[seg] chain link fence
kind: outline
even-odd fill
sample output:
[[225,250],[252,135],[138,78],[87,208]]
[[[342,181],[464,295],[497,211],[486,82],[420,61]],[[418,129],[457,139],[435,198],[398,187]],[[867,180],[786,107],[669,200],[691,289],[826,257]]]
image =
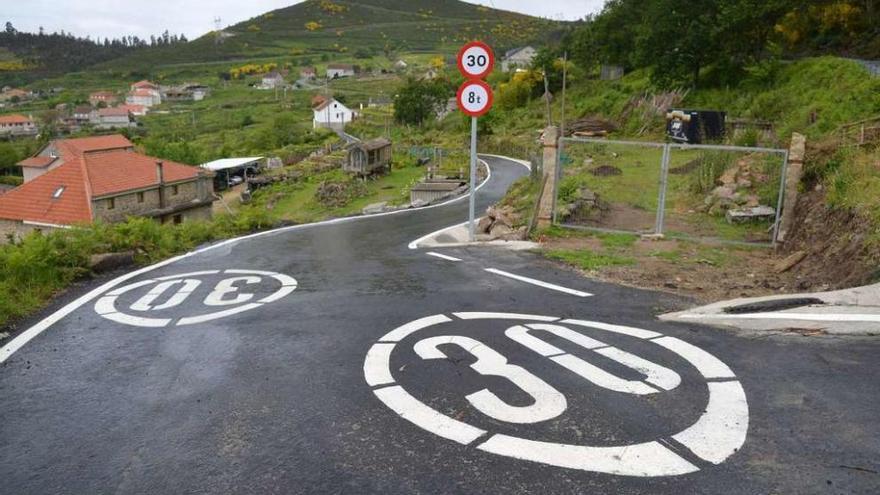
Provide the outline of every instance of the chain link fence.
[[641,235],[660,234],[673,238],[767,245],[775,244],[781,211],[788,151],[783,149],[610,140],[597,138],[566,138],[561,141],[559,159],[559,178],[553,222],[569,227],[601,231],[633,233]]

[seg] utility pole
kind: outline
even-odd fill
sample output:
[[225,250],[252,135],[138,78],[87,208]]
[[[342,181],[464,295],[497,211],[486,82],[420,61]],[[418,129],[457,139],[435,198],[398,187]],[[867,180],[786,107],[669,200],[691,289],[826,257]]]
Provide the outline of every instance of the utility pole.
[[544,88],[545,88],[544,98],[546,102],[547,112],[548,126],[552,126],[552,114],[551,97],[549,89],[549,84],[546,69],[544,66],[543,71]]

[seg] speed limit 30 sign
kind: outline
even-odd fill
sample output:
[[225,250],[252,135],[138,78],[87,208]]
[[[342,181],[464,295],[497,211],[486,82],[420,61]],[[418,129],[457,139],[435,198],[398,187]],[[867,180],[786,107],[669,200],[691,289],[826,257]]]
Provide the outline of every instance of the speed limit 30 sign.
[[460,71],[466,78],[473,79],[482,79],[488,75],[493,69],[495,62],[494,53],[488,45],[479,41],[476,41],[465,44],[460,50],[457,59],[458,66]]
[[[466,80],[459,89],[457,95],[457,107],[465,114],[471,117],[471,146],[470,169],[470,185],[476,184],[477,142],[477,119],[488,112],[491,108],[493,101],[493,95],[491,87],[481,80],[494,69],[495,58],[492,49],[484,43],[479,41],[474,41],[464,45],[459,51],[457,59],[458,68]],[[472,243],[475,239],[475,188],[471,187],[469,198],[469,239]]]

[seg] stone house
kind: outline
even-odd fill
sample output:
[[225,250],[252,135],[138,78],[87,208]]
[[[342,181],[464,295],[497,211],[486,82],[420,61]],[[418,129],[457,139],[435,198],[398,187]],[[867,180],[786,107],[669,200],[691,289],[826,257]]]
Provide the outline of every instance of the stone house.
[[340,64],[330,64],[327,66],[326,77],[329,79],[341,78],[346,77],[352,77],[356,75],[357,71],[357,67],[351,64]]
[[90,116],[90,123],[99,129],[112,129],[134,127],[137,125],[128,108],[124,107],[104,108],[93,110]]
[[138,89],[130,92],[126,98],[126,104],[131,105],[139,105],[147,107],[151,107],[160,104],[162,100],[159,92],[146,89]]
[[17,114],[0,116],[0,136],[10,137],[31,136],[35,136],[39,133],[39,129],[32,119],[23,115]]
[[314,67],[303,67],[300,72],[300,78],[304,80],[313,80],[317,78],[317,69]]
[[161,87],[160,91],[163,101],[201,101],[210,94],[210,87],[197,83],[185,83],[177,86],[167,86]]
[[0,101],[13,101],[15,98],[18,101],[25,101],[31,98],[31,93],[28,91],[12,88],[14,89],[9,89],[0,93]]
[[524,69],[530,67],[533,60],[537,55],[537,50],[531,46],[526,46],[507,51],[502,60],[502,71],[506,72],[517,69]]
[[76,121],[80,123],[85,123],[89,121],[92,110],[91,106],[82,105],[74,108],[71,114],[72,118]]
[[0,197],[0,243],[10,237],[20,237],[34,230],[49,230],[91,223],[95,221],[120,222],[131,216],[155,218],[159,221],[178,223],[189,220],[210,218],[213,193],[212,174],[200,168],[154,158],[135,152],[131,143],[121,135],[53,140],[36,156],[19,163],[27,170],[25,183]]
[[276,71],[272,71],[262,76],[261,84],[259,86],[260,89],[270,89],[281,88],[285,85],[285,81],[284,77],[281,73]]

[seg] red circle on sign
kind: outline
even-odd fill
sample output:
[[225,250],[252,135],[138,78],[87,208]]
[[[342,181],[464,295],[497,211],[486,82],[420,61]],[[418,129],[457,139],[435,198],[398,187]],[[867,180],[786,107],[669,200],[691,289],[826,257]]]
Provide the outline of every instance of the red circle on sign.
[[[490,85],[481,80],[468,80],[463,83],[458,90],[456,100],[460,111],[471,117],[479,117],[487,113],[492,107],[494,100],[493,92]],[[486,101],[484,105],[478,109],[469,108],[468,104],[462,100],[462,99],[467,88],[473,86],[479,86],[486,94]]]
[[[487,44],[480,41],[474,41],[466,44],[460,49],[457,58],[457,65],[462,75],[469,79],[481,79],[487,76],[493,70],[495,63],[495,56],[493,51]],[[488,63],[482,72],[473,74],[466,71],[464,64],[464,56],[466,51],[472,48],[481,48],[486,52],[488,59]]]

